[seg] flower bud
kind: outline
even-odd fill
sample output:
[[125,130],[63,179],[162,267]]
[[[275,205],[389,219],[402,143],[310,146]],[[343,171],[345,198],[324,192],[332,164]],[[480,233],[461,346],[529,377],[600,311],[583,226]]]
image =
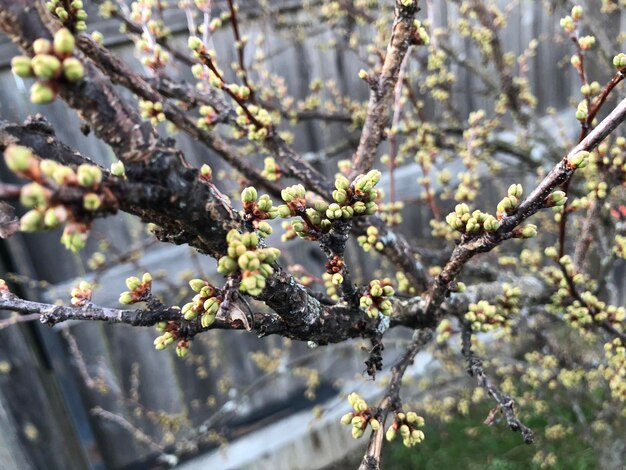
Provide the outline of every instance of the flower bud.
[[126,176],[124,165],[124,162],[120,161],[111,164],[111,174],[114,176],[122,177]]
[[201,316],[201,325],[203,328],[207,328],[211,326],[214,322],[216,318],[215,314],[206,313]]
[[21,188],[20,195],[20,200],[21,204],[28,208],[42,207],[46,204],[47,200],[46,191],[42,186],[37,183],[29,183]]
[[335,185],[336,189],[341,190],[346,190],[348,189],[350,185],[350,181],[344,176],[342,175],[338,175],[335,181]]
[[14,56],[11,61],[11,69],[14,74],[23,78],[29,78],[32,74],[31,63],[31,59],[26,56]]
[[59,55],[67,55],[71,54],[74,48],[75,44],[75,40],[73,35],[67,28],[62,28],[55,33],[53,41],[53,47],[55,52]]
[[33,50],[36,55],[43,54],[47,54],[51,52],[52,50],[52,45],[50,41],[46,39],[41,38],[36,40],[33,43]]
[[512,184],[508,189],[508,194],[509,196],[513,196],[519,199],[521,197],[523,193],[523,189],[521,184]]
[[94,211],[98,209],[101,205],[101,200],[99,196],[95,193],[88,193],[83,196],[83,208],[89,211]]
[[353,417],[353,413],[348,413],[344,415],[343,415],[340,420],[341,424],[347,425],[351,424],[352,419]]
[[377,420],[373,418],[371,420],[370,418],[369,424],[373,431],[377,431],[380,427],[380,422]]
[[47,80],[57,76],[61,69],[61,63],[57,57],[47,54],[38,54],[31,61],[31,65],[35,76],[43,80]]
[[255,188],[253,187],[247,187],[242,191],[241,196],[242,202],[247,203],[252,203],[256,201],[257,197],[257,192]]
[[81,62],[77,59],[73,57],[68,57],[63,62],[63,74],[67,80],[71,82],[75,82],[83,79],[84,75],[84,68]]
[[393,425],[388,428],[388,429],[385,436],[387,441],[391,442],[392,441],[395,439],[396,435],[396,430],[393,426]]
[[201,279],[193,279],[189,281],[189,284],[191,288],[194,292],[200,292],[202,288],[206,286],[207,285],[206,281],[205,281]]
[[588,107],[587,102],[588,101],[584,100],[580,102],[579,103],[575,115],[577,120],[581,121],[585,121],[587,119],[588,115]]
[[119,299],[118,298],[119,302],[120,303],[125,305],[133,303],[133,297],[131,292],[125,291],[120,294]]
[[102,174],[101,170],[97,167],[89,164],[82,164],[78,167],[76,175],[79,185],[86,187],[90,187],[96,185],[100,183],[102,179]]
[[48,103],[54,100],[56,93],[52,87],[48,84],[37,81],[31,86],[30,91],[30,101],[34,104],[43,104]]
[[613,65],[618,68],[622,68],[626,67],[626,54],[622,53],[617,54],[613,59]]
[[194,50],[192,51],[198,52],[203,46],[202,40],[199,37],[195,36],[190,36],[188,40],[188,45],[189,49]]
[[568,156],[568,163],[570,167],[574,169],[583,168],[587,166],[588,160],[590,153],[586,151],[581,151],[576,153],[576,154],[572,156]]
[[35,160],[29,148],[17,145],[9,145],[5,150],[4,154],[6,166],[13,172],[22,172],[27,170]]
[[20,230],[24,232],[34,232],[39,230],[43,228],[43,217],[41,212],[37,210],[30,210],[23,215],[20,220]]

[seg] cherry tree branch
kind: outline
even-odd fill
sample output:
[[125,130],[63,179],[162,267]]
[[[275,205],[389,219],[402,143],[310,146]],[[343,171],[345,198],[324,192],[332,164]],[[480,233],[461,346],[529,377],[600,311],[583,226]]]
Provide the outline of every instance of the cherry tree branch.
[[[367,172],[372,168],[376,154],[378,146],[384,137],[384,131],[388,118],[388,112],[393,100],[394,90],[399,78],[403,62],[409,48],[415,41],[415,28],[413,21],[418,10],[418,1],[406,2],[396,1],[392,30],[381,72],[377,77],[368,80],[371,88],[366,118],[357,150],[353,157],[353,175]],[[405,7],[404,3],[409,3]]]

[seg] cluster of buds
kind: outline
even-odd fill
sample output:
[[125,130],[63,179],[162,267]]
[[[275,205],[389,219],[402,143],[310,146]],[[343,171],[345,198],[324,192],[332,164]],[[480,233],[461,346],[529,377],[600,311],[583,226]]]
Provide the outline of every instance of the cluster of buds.
[[141,117],[150,121],[153,126],[156,126],[160,123],[165,121],[166,117],[163,111],[163,104],[160,102],[153,102],[145,100],[139,100],[139,108]]
[[386,279],[382,281],[378,280],[371,280],[367,293],[359,298],[360,307],[366,309],[369,317],[376,318],[380,313],[388,317],[392,312],[392,303],[390,299],[395,293],[390,280]]
[[20,56],[13,57],[11,64],[12,70],[14,74],[23,78],[35,77],[37,81],[31,86],[30,93],[31,102],[36,104],[52,102],[58,93],[58,81],[76,82],[83,79],[84,69],[82,63],[72,55],[75,45],[74,35],[67,29],[63,28],[56,32],[52,43],[46,39],[37,39],[33,44],[34,57]]
[[215,123],[217,119],[217,113],[213,107],[208,105],[202,105],[199,109],[200,117],[197,121],[197,126],[201,129],[207,131],[211,129]]
[[185,320],[192,321],[200,315],[202,328],[208,328],[214,322],[223,298],[221,291],[202,279],[192,279],[189,283],[192,290],[197,293],[190,302],[183,305],[181,312]]
[[166,321],[157,323],[156,328],[157,331],[162,334],[156,338],[153,342],[156,350],[163,350],[171,344],[178,340],[176,351],[177,355],[182,358],[188,354],[189,348],[189,341],[178,337],[180,337],[180,323],[176,321]]
[[[626,163],[624,156],[626,153],[626,138],[620,136],[616,138],[612,147],[606,142],[601,143],[593,152],[590,156],[589,162],[593,169],[590,174],[586,175],[588,180],[592,176],[597,176],[610,174],[610,177],[614,175],[619,182],[624,183],[626,180]],[[601,171],[595,171],[599,169]]]
[[229,275],[239,270],[241,273],[241,279],[240,290],[254,296],[260,295],[266,284],[266,279],[272,275],[273,271],[272,265],[280,255],[280,250],[271,247],[265,248],[257,248],[259,241],[259,236],[255,233],[240,233],[234,229],[228,232],[227,239],[228,247],[226,256],[221,257],[218,262],[218,272],[224,275]]
[[588,107],[587,100],[583,100],[578,103],[576,110],[575,116],[577,120],[581,122],[585,122],[587,120],[588,116]]
[[344,279],[342,273],[345,268],[343,259],[336,255],[335,254],[325,266],[327,275],[328,273],[331,277],[330,280],[333,285],[341,285]]
[[352,183],[343,175],[337,175],[335,182],[336,190],[333,191],[332,196],[335,202],[329,205],[326,211],[326,217],[331,220],[335,219],[352,217],[353,215],[374,214],[378,209],[376,201],[379,197],[379,193],[375,188],[376,184],[380,181],[381,175],[380,171],[376,170],[371,170],[366,174],[357,176]]
[[437,334],[436,339],[437,344],[443,344],[447,342],[451,335],[455,333],[452,323],[448,318],[443,318],[439,324],[436,329]]
[[264,160],[264,167],[261,173],[262,176],[269,181],[277,181],[281,176],[281,170],[279,166],[273,157],[266,157]]
[[386,224],[390,226],[396,226],[402,223],[402,216],[401,212],[404,207],[404,202],[400,201],[396,201],[379,205],[379,215]]
[[476,210],[471,213],[466,203],[456,205],[455,210],[446,216],[446,221],[451,228],[461,233],[476,235],[485,232],[492,232],[497,230],[500,226],[500,222],[492,215]]
[[[240,106],[236,106],[237,117],[236,121],[239,126],[247,131],[247,136],[249,140],[256,141],[263,141],[267,136],[272,125],[272,117],[269,112],[265,109],[256,105],[250,105],[245,109]],[[230,84],[228,88],[234,95],[246,100],[251,91],[246,87],[240,87]],[[241,136],[237,132],[235,136]],[[233,91],[234,86],[238,88]]]
[[507,318],[500,313],[495,305],[491,305],[486,300],[482,300],[477,303],[471,303],[469,306],[469,311],[465,314],[465,318],[471,325],[472,330],[486,332],[498,327],[503,327],[507,325]]
[[365,400],[355,393],[348,394],[348,400],[354,411],[343,415],[340,421],[343,425],[352,425],[352,436],[356,439],[361,438],[364,434],[368,426],[374,431],[380,430],[380,423],[376,418],[376,412],[369,407]]
[[70,303],[74,306],[81,307],[87,304],[91,300],[92,296],[92,285],[85,281],[81,281],[76,288],[71,289],[71,298]]
[[46,2],[47,9],[64,24],[73,26],[73,29],[77,31],[85,31],[87,27],[85,21],[88,16],[84,8],[82,0],[73,0],[69,1],[59,0],[50,0]]
[[379,233],[378,229],[374,226],[369,226],[366,230],[366,235],[362,235],[356,238],[358,243],[362,248],[365,252],[369,252],[373,248],[378,251],[382,251],[385,245],[379,239]]
[[[334,274],[331,274],[327,272],[322,273],[322,278],[326,292],[329,298],[336,301],[339,300],[339,297],[337,289],[338,283],[335,282],[335,280],[340,280],[337,278],[333,278]],[[343,282],[343,276],[341,280]]]
[[581,88],[581,94],[587,98],[591,97],[598,94],[601,90],[601,86],[599,82],[595,81],[591,82],[592,83],[582,85]]
[[261,237],[266,237],[272,234],[272,228],[266,220],[278,217],[278,209],[273,207],[273,203],[268,195],[263,195],[258,198],[257,190],[253,187],[245,187],[241,194],[244,220],[251,222]]
[[285,204],[278,207],[278,214],[282,217],[301,216],[302,220],[292,221],[292,229],[299,237],[313,240],[318,238],[320,234],[329,232],[333,221],[341,219],[348,219],[356,215],[370,215],[376,212],[378,207],[375,201],[379,196],[378,191],[373,188],[380,179],[380,172],[375,169],[364,175],[359,175],[352,183],[342,174],[337,175],[335,182],[335,189],[332,194],[334,202],[330,204],[320,199],[314,202],[314,208],[307,208],[305,188],[301,185],[295,185],[282,190],[281,195]]
[[620,53],[613,57],[613,64],[618,70],[619,71],[623,73],[626,68],[626,54],[624,53]]
[[506,197],[501,200],[498,204],[496,208],[496,216],[498,220],[501,220],[504,216],[509,215],[514,212],[520,203],[520,199],[523,193],[523,188],[521,184],[512,184],[508,189]]
[[129,290],[121,293],[119,297],[119,302],[124,305],[131,304],[147,300],[151,293],[152,283],[152,277],[150,273],[144,273],[141,280],[135,276],[127,278],[125,282],[126,286]]
[[626,347],[622,339],[616,338],[611,342],[604,345],[605,356],[607,363],[601,366],[600,370],[604,378],[608,381],[612,396],[617,400],[622,403],[626,402]]
[[420,428],[424,427],[425,422],[423,418],[414,412],[400,412],[396,414],[393,422],[386,432],[386,437],[387,441],[393,441],[399,432],[405,447],[411,447],[422,442],[425,437],[424,433]]
[[469,322],[473,331],[482,332],[486,332],[491,331],[497,328],[508,328],[511,324],[511,318],[519,312],[521,289],[518,287],[514,287],[507,283],[503,283],[503,294],[498,297],[495,305],[490,304],[486,301],[482,300],[475,304],[473,303],[469,305],[469,310],[465,315],[465,320]]
[[[416,45],[430,45],[430,38],[426,30],[418,19],[413,20],[413,25],[415,29],[413,33],[413,40]],[[411,4],[414,2],[411,0]]]
[[[217,74],[207,66],[198,63],[193,65],[191,69],[193,75],[198,81],[195,87],[201,90],[205,90],[207,82],[211,86],[216,88],[220,88],[222,84],[221,80]],[[211,58],[215,57],[215,51],[205,51],[206,57]],[[215,68],[217,69],[219,73],[219,69]],[[193,54],[197,56],[199,55]]]
[[[102,179],[102,172],[98,167],[87,164],[80,165],[76,170],[51,160],[38,160],[26,146],[11,145],[6,148],[4,155],[7,167],[17,175],[30,179],[32,182],[23,186],[20,192],[20,202],[30,210],[20,219],[20,231],[31,232],[55,228],[67,222],[61,241],[67,249],[78,251],[84,247],[87,238],[88,226],[95,212],[106,202],[106,207],[111,206],[112,202],[107,199],[108,192],[104,191],[101,185]],[[83,198],[73,203],[68,202],[61,204],[55,196],[56,190],[62,186],[79,188]]]
[[615,237],[613,251],[614,254],[619,257],[623,259],[626,259],[626,236],[617,234]]

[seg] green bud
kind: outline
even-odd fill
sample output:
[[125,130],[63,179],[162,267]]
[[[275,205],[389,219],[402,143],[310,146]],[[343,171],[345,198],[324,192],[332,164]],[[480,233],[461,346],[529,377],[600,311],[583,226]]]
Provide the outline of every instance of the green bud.
[[31,77],[32,73],[31,64],[31,59],[26,56],[16,56],[12,58],[11,63],[12,72],[16,75],[25,78]]
[[46,39],[41,38],[36,40],[33,43],[33,50],[36,55],[44,54],[48,54],[53,51],[52,50],[52,45],[50,41]]
[[28,208],[42,207],[46,204],[47,200],[46,193],[45,189],[37,183],[31,183],[22,187],[20,193],[20,200],[21,204]]
[[227,256],[223,256],[225,257],[220,258],[218,262],[218,267],[217,269],[220,274],[227,275],[233,272],[237,269],[237,262],[233,259]]
[[380,427],[380,422],[377,420],[373,418],[371,420],[370,418],[369,424],[373,431],[377,431]]
[[83,196],[83,206],[86,210],[90,211],[94,211],[98,209],[101,205],[101,200],[99,196],[95,193],[88,193]]
[[124,164],[122,161],[118,161],[111,164],[111,174],[118,177],[125,177],[125,169]]
[[344,176],[342,175],[338,175],[335,181],[335,185],[336,189],[341,190],[346,190],[348,189],[350,185],[350,181]]
[[197,52],[198,51],[203,47],[203,43],[201,39],[199,37],[195,36],[190,36],[188,40],[188,45],[189,49],[190,49]]
[[20,230],[23,232],[34,232],[43,229],[43,215],[41,211],[35,210],[30,210],[23,215],[20,220]]
[[340,420],[341,424],[347,425],[351,424],[352,419],[353,417],[353,413],[348,413],[344,415],[343,415]]
[[347,193],[346,191],[342,189],[338,189],[338,190],[333,191],[332,195],[334,200],[338,203],[345,203],[347,199]]
[[61,69],[61,63],[57,57],[47,54],[38,54],[31,61],[32,69],[36,77],[45,80],[47,80],[57,76]]
[[272,234],[273,230],[269,223],[265,222],[266,221],[262,221],[258,223],[257,228],[258,234],[263,237],[267,237]]
[[27,170],[35,160],[29,148],[17,145],[9,145],[4,151],[5,162],[8,168],[13,172],[22,172]]
[[521,197],[523,193],[523,189],[521,184],[512,184],[508,189],[508,194],[509,196],[513,196],[519,199]]
[[67,220],[67,211],[64,206],[57,206],[57,207],[46,209],[44,216],[44,225],[48,228],[54,228]]
[[241,198],[244,203],[252,203],[256,201],[257,197],[257,192],[255,188],[253,187],[245,187],[241,194]]
[[84,187],[90,187],[96,185],[100,183],[102,179],[102,174],[101,170],[97,167],[89,164],[81,164],[77,170],[77,180],[80,185]]
[[126,305],[129,304],[133,303],[133,297],[131,292],[125,291],[120,294],[119,299],[119,303]]
[[126,279],[125,283],[128,289],[132,291],[140,287],[141,285],[141,281],[136,277],[133,276]]
[[48,103],[54,100],[56,93],[52,87],[49,84],[37,81],[31,86],[30,91],[30,101],[34,104],[43,104]]
[[209,327],[215,322],[216,316],[215,314],[206,313],[201,316],[201,325],[204,329]]
[[183,358],[187,356],[189,352],[189,348],[187,347],[176,346],[176,353],[178,357]]
[[53,43],[53,47],[55,52],[60,55],[66,55],[71,54],[74,48],[75,44],[75,40],[73,35],[67,28],[62,28],[55,33]]
[[387,441],[390,442],[394,440],[396,436],[396,431],[392,424],[388,429],[385,436]]
[[73,57],[68,57],[63,62],[63,74],[67,80],[71,82],[75,82],[83,79],[84,75],[84,68],[81,62],[77,59]]
[[584,121],[587,119],[588,113],[588,107],[587,102],[588,101],[584,100],[578,104],[576,112],[576,119],[580,121]]
[[522,237],[525,238],[532,238],[536,236],[537,234],[537,226],[533,224],[528,224],[524,226],[523,225],[521,232]]
[[292,213],[290,208],[286,205],[281,205],[277,207],[279,217],[284,218],[286,218],[291,217]]
[[588,160],[590,153],[586,151],[581,151],[572,156],[568,156],[568,163],[570,167],[574,169],[583,168],[587,166]]
[[558,256],[558,252],[556,248],[552,246],[550,247],[546,247],[544,251],[544,253],[547,257],[556,259]]
[[189,284],[191,288],[194,292],[200,292],[203,287],[207,286],[207,282],[201,279],[193,279],[189,281]]
[[566,203],[567,199],[566,194],[564,191],[555,191],[549,195],[546,202],[549,207],[555,207],[562,206]]
[[622,53],[617,54],[613,59],[613,65],[618,68],[621,68],[626,67],[626,54]]

